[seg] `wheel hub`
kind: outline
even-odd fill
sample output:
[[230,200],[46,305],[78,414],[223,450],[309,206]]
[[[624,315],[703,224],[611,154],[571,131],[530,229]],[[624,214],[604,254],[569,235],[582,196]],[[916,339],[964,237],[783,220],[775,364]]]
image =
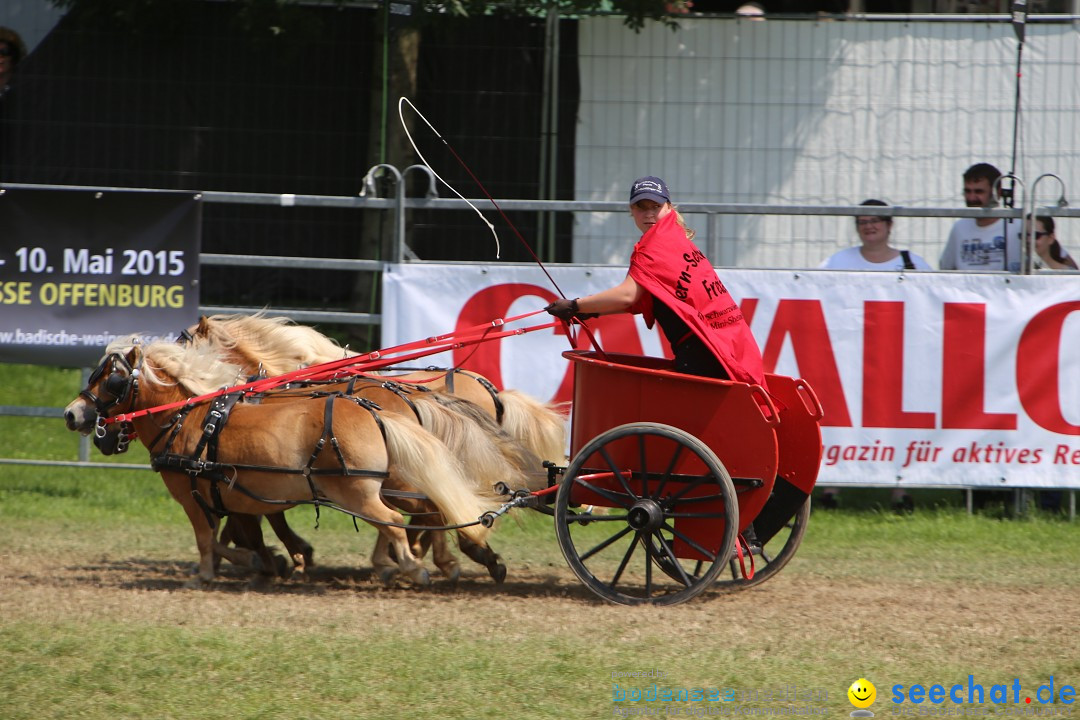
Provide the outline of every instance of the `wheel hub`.
[[664,521],[664,514],[660,505],[654,500],[647,498],[643,498],[635,502],[628,512],[627,517],[628,524],[637,531],[650,533],[659,529]]

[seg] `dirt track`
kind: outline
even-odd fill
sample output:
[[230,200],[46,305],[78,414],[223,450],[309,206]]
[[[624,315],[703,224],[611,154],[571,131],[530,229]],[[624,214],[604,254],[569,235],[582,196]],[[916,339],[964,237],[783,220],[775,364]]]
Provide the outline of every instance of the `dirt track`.
[[[6,556],[0,572],[0,599],[8,622],[115,618],[122,621],[214,626],[296,627],[314,623],[353,622],[359,604],[403,633],[426,632],[444,625],[482,627],[490,631],[530,634],[547,632],[550,616],[575,617],[578,623],[598,631],[626,625],[628,609],[602,603],[564,567],[514,568],[504,585],[497,586],[483,573],[467,569],[456,589],[438,578],[430,588],[382,587],[371,576],[371,568],[315,567],[306,579],[279,581],[253,588],[247,575],[224,565],[221,578],[210,590],[184,590],[193,564],[133,558],[80,562],[22,552]],[[1042,657],[1070,657],[1076,652],[1072,629],[1080,625],[1080,607],[1071,591],[1052,589],[1029,590],[966,585],[865,580],[842,583],[785,571],[761,586],[740,592],[712,592],[676,608],[630,610],[645,617],[661,611],[684,632],[715,626],[718,618],[741,618],[739,623],[725,623],[725,635],[737,644],[797,628],[809,646],[856,642],[872,650],[880,661],[931,642],[945,653],[961,650],[966,658],[992,661],[1002,653],[1037,644]],[[1053,608],[1052,619],[1035,608]]]

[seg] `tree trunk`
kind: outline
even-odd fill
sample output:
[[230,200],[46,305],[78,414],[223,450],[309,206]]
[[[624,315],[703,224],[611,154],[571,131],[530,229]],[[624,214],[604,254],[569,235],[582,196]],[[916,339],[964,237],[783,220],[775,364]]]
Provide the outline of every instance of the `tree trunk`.
[[[399,97],[414,98],[417,85],[417,70],[420,42],[419,30],[406,24],[409,18],[397,23],[393,14],[386,22],[387,3],[383,9],[384,16],[378,40],[375,44],[371,93],[373,98],[367,156],[371,167],[383,163],[391,165],[401,171],[415,162],[415,154],[401,125],[398,112]],[[357,257],[364,259],[391,260],[395,256],[397,239],[395,210],[364,210]],[[350,303],[350,310],[357,312],[379,313],[381,308],[379,273],[359,272]],[[379,327],[371,325],[352,325],[349,334],[353,345],[365,345],[367,349],[378,348],[380,340]],[[394,198],[398,192],[394,173],[383,170],[375,175],[375,196]],[[415,119],[405,112],[405,119],[412,133]],[[373,195],[369,185],[367,195]]]

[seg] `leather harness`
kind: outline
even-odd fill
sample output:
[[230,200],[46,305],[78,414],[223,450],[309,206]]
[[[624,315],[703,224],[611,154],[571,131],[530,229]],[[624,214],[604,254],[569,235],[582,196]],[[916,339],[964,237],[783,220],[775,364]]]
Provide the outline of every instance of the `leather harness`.
[[[337,399],[346,399],[369,411],[376,422],[385,441],[385,428],[378,412],[379,406],[367,399],[348,395],[342,392],[325,393],[323,431],[303,468],[296,469],[254,464],[222,463],[217,460],[219,439],[233,409],[243,394],[234,393],[214,398],[207,414],[200,438],[191,454],[180,454],[170,450],[192,406],[184,407],[161,433],[170,432],[164,450],[151,458],[151,466],[155,471],[178,470],[188,474],[191,481],[191,494],[205,514],[210,525],[216,527],[217,519],[227,515],[228,511],[221,496],[220,486],[222,482],[255,500],[268,504],[291,505],[302,503],[315,504],[317,513],[323,497],[312,478],[319,476],[357,476],[387,479],[389,472],[353,468],[349,467],[341,451],[340,444],[333,430],[333,408]],[[312,498],[306,501],[275,500],[261,497],[235,481],[239,470],[301,475],[307,480]],[[328,443],[332,447],[338,467],[314,468],[315,463]],[[207,501],[197,487],[197,481],[200,477],[210,481],[211,501]],[[383,494],[394,494],[388,488]],[[151,446],[156,445],[160,435]]]

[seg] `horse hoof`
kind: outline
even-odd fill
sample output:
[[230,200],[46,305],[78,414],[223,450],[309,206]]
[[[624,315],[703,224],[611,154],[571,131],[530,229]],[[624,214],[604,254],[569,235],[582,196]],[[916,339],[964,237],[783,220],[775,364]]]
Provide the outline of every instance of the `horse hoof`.
[[207,589],[212,585],[212,580],[206,579],[201,576],[197,575],[183,584],[184,589],[197,590],[202,590]]
[[451,585],[456,585],[459,581],[461,572],[460,565],[455,564],[446,568],[440,568],[443,574]]
[[430,576],[426,568],[420,568],[409,575],[415,585],[425,587],[431,584]]
[[274,554],[274,559],[276,576],[283,579],[287,579],[292,576],[293,568],[283,556]]
[[500,562],[496,562],[488,567],[489,573],[496,583],[497,584],[503,583],[506,577],[507,571],[506,566]]
[[398,572],[397,568],[382,568],[377,571],[377,575],[384,586],[390,586]]

